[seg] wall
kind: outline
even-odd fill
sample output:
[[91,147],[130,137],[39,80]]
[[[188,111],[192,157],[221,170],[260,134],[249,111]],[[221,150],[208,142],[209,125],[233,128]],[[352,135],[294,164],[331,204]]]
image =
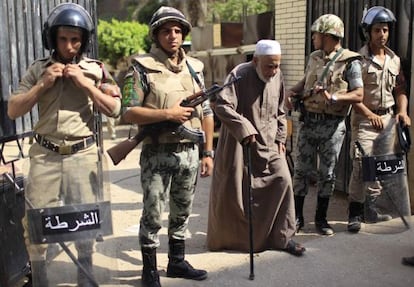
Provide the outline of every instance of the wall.
[[[275,0],[275,39],[280,42],[282,50],[282,63],[281,68],[285,78],[286,89],[288,89],[297,83],[297,82],[303,78],[306,61],[306,53],[305,49],[306,39],[306,18],[307,20],[306,0]],[[287,145],[293,159],[296,157],[296,144],[298,132],[300,128],[300,123],[298,120],[298,114],[292,111],[292,116],[288,118],[292,125],[292,134],[290,134],[287,140]]]
[[282,65],[281,67],[285,77],[286,88],[288,88],[292,86],[303,77],[305,65],[306,16],[306,0],[275,0],[275,39],[280,42],[282,49]]

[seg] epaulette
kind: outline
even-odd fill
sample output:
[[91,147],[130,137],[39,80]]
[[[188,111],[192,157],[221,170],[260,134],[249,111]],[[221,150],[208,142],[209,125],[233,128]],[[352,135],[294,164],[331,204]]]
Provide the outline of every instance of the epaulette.
[[103,66],[103,62],[99,60],[87,57],[83,57],[82,60],[86,61],[84,62],[92,63],[96,63],[101,66]]
[[49,60],[50,62],[50,57],[43,57],[45,58],[40,58],[33,61],[30,66],[33,66],[38,64],[45,65]]

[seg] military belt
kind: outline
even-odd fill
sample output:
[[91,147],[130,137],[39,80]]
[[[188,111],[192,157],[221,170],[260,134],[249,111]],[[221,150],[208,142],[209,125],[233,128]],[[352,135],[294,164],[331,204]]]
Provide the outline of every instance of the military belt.
[[390,108],[382,109],[372,110],[373,114],[374,112],[375,114],[380,116],[388,114],[393,112],[393,108],[392,107],[388,107]]
[[191,142],[186,142],[184,143],[170,143],[154,144],[150,144],[151,148],[152,149],[157,151],[158,152],[179,152],[193,150],[195,147],[195,143]]
[[36,133],[34,137],[37,142],[38,143],[42,146],[61,155],[69,155],[85,149],[91,146],[95,141],[93,136],[86,137],[84,138],[80,141],[74,144],[66,145],[58,145],[47,139],[43,136]]
[[307,112],[306,110],[305,114],[305,118],[308,118],[318,120],[337,120],[344,119],[344,116],[335,115],[331,114],[321,113]]

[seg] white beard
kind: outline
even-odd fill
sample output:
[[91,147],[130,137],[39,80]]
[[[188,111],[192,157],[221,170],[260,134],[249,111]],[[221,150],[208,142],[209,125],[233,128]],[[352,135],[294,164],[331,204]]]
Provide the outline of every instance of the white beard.
[[256,72],[260,80],[261,80],[266,83],[268,83],[272,81],[275,77],[276,76],[274,76],[270,78],[265,78],[262,73],[259,67],[257,65],[256,68]]

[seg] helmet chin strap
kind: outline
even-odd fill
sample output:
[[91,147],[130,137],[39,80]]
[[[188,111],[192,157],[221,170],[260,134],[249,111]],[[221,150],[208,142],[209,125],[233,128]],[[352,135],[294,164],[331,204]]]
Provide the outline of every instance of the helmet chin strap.
[[341,48],[341,47],[340,43],[333,40],[329,35],[325,34],[323,35],[322,44],[322,48],[328,55],[332,52]]

